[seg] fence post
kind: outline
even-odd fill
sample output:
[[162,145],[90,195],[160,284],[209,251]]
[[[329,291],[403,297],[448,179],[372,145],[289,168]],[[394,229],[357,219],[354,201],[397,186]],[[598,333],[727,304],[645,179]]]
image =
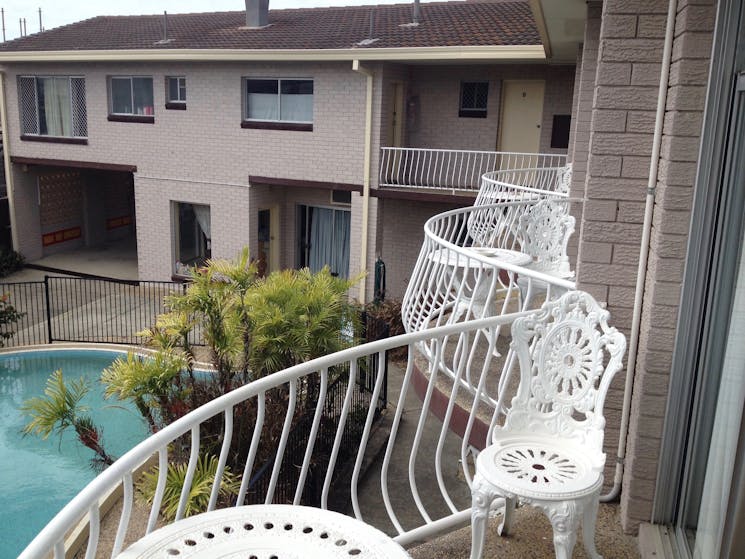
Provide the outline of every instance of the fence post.
[[47,326],[47,343],[50,344],[52,343],[52,324],[51,320],[52,316],[51,309],[51,304],[49,286],[49,276],[45,274],[44,279],[44,296],[46,308]]

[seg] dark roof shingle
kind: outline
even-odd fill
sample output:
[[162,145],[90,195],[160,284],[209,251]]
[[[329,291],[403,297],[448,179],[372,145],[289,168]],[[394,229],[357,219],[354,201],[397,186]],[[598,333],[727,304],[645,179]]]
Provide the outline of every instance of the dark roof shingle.
[[0,52],[147,49],[238,49],[261,50],[290,49],[331,49],[366,48],[357,44],[370,37],[370,20],[374,20],[372,38],[379,39],[369,45],[375,48],[508,45],[539,45],[540,39],[530,8],[526,2],[470,2],[422,3],[420,26],[400,26],[411,21],[412,4],[270,10],[268,27],[260,29],[246,29],[244,12],[218,12],[168,15],[168,43],[158,44],[163,37],[163,15],[125,16],[100,16],[0,44]]

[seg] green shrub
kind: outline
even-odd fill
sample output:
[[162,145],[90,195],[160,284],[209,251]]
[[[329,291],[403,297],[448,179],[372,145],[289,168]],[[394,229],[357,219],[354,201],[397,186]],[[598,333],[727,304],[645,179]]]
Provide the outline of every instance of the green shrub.
[[18,270],[23,267],[25,261],[22,255],[12,250],[8,251],[3,249],[0,253],[0,277],[5,277]]

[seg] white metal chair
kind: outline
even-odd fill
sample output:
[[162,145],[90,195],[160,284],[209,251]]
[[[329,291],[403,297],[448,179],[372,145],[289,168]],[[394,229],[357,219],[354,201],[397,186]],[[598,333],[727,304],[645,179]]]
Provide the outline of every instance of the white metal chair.
[[[533,257],[533,262],[526,267],[562,279],[570,279],[575,276],[570,267],[567,249],[569,240],[575,229],[575,218],[568,213],[568,202],[559,200],[545,199],[538,202],[519,217],[517,237],[521,251]],[[519,278],[517,283],[520,290],[521,301],[529,301],[534,293],[547,291],[549,287],[546,282],[527,278]]]
[[576,538],[576,530],[582,521],[584,547],[591,558],[601,559],[594,546],[594,531],[605,461],[603,450],[604,424],[603,405],[612,378],[621,367],[626,344],[625,336],[607,324],[609,314],[588,293],[570,290],[557,300],[546,302],[540,310],[513,323],[511,346],[519,359],[520,383],[503,425],[495,428],[490,445],[478,455],[472,488],[472,544],[471,559],[480,559],[483,551],[487,516],[492,502],[499,497],[505,498],[504,518],[498,533],[503,536],[509,532],[514,508],[517,502],[533,505],[543,510],[552,524],[555,551],[557,559],[570,559]]

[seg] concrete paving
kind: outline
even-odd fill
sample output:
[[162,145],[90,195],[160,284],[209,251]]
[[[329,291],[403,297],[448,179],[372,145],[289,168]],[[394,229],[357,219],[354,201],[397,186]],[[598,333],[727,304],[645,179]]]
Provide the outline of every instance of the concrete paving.
[[42,281],[45,275],[69,275],[84,274],[121,279],[138,279],[136,242],[133,236],[120,240],[109,242],[97,247],[86,247],[50,255],[28,263],[47,268],[68,271],[68,274],[34,269],[26,267],[0,280],[3,283]]

